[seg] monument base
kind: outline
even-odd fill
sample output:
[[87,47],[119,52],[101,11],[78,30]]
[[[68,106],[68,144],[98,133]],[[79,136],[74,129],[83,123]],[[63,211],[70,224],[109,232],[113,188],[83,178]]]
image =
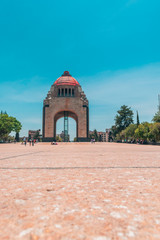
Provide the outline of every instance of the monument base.
[[42,142],[51,142],[56,141],[54,138],[42,138]]
[[[42,142],[51,142],[55,141],[56,142],[55,138],[54,138],[48,137],[50,138],[42,138]],[[77,142],[90,142],[90,139],[88,138],[79,138],[78,137]]]
[[79,138],[78,137],[77,142],[90,142],[90,139],[88,138]]

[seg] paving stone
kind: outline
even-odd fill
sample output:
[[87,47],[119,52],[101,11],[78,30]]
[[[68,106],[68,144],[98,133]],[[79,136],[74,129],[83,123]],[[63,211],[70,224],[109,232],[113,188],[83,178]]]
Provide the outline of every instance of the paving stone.
[[125,240],[132,239],[141,240],[160,239],[160,150],[159,146],[136,145],[132,144],[100,143],[93,144],[89,143],[61,143],[57,145],[51,145],[48,143],[41,143],[37,144],[33,147],[16,144],[0,144],[0,240],[8,239],[15,240],[19,239],[30,240],[70,240],[74,239],[93,240]]

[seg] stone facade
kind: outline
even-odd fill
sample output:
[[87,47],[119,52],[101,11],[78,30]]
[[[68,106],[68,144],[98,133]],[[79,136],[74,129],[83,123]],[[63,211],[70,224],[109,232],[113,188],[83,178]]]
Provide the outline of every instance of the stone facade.
[[69,117],[73,118],[76,122],[77,128],[77,141],[88,141],[89,135],[89,110],[88,101],[85,94],[82,89],[79,83],[66,71],[62,76],[55,81],[47,95],[43,103],[43,131],[42,135],[43,137],[43,141],[56,141],[56,123],[58,119],[65,116],[65,113]]

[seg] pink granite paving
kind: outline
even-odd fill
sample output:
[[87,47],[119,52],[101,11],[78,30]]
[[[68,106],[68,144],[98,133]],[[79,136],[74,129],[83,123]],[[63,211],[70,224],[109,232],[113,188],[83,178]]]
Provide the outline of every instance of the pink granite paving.
[[112,240],[142,239],[140,240],[160,239],[160,147],[156,146],[134,145],[107,143],[98,143],[94,144],[86,143],[74,143],[60,144],[56,146],[39,143],[33,147],[16,144],[0,144],[0,240],[14,239],[35,240],[77,240],[81,239],[86,240]]

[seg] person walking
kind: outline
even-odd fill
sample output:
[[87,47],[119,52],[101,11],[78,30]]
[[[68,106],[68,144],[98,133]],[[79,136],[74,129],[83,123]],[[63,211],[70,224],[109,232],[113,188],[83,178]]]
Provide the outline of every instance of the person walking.
[[24,143],[25,147],[27,143],[27,142],[26,138],[24,136],[22,144]]

